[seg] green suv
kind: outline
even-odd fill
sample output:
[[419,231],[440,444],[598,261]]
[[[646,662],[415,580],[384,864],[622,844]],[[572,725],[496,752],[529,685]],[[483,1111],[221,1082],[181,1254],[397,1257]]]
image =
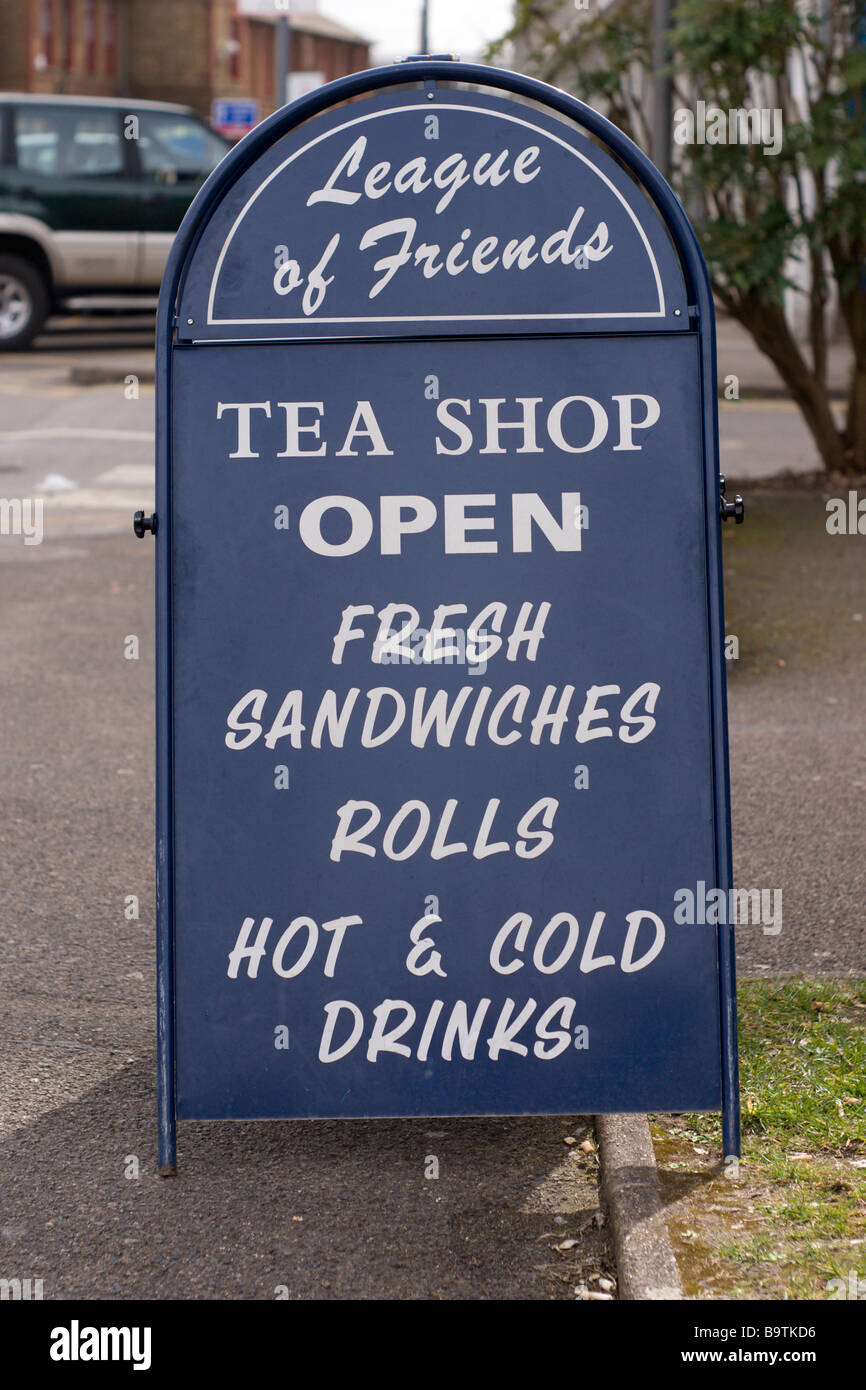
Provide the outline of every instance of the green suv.
[[105,302],[118,296],[151,297],[157,292],[173,236],[194,194],[230,146],[189,108],[162,103],[65,96],[0,94],[0,350],[26,347],[40,330],[47,316],[70,301]]

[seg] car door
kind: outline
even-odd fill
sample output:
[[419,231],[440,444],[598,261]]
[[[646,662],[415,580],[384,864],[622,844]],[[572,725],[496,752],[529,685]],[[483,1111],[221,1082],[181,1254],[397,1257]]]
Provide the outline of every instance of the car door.
[[36,219],[49,228],[60,268],[58,278],[64,288],[126,288],[135,285],[139,257],[140,221],[139,192],[123,138],[119,111],[113,107],[68,103],[27,103],[19,103],[13,114],[13,166],[7,173],[8,209]]
[[138,136],[135,145],[141,176],[146,189],[144,198],[140,277],[142,285],[158,287],[173,238],[195,194],[208,175],[229,149],[230,145],[193,114],[180,111],[143,108],[134,112],[137,122]]

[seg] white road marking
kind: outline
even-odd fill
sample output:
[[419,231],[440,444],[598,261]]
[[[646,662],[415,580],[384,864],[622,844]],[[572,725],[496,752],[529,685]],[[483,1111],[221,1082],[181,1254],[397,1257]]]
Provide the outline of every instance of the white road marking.
[[95,481],[99,484],[139,487],[140,486],[153,488],[154,478],[154,466],[150,464],[123,464],[117,465],[98,475]]
[[[49,475],[36,489],[36,494],[44,497],[46,520],[61,514],[86,512],[131,514],[138,509],[152,510],[154,504],[155,474],[153,465],[121,464],[105,470],[88,484],[81,486],[56,475]],[[56,485],[62,482],[66,485],[62,489]]]
[[64,475],[50,472],[40,483],[36,484],[36,493],[50,494],[77,489],[78,484]]
[[60,509],[77,511],[81,510],[116,511],[129,512],[130,520],[134,511],[140,509],[152,509],[154,494],[152,477],[147,487],[143,487],[134,492],[122,490],[118,488],[94,489],[83,488],[74,491],[53,496],[46,500],[46,515],[49,516]]
[[59,426],[25,430],[0,431],[0,441],[19,442],[31,440],[79,439],[154,442],[155,434],[151,431],[116,430],[69,426]]

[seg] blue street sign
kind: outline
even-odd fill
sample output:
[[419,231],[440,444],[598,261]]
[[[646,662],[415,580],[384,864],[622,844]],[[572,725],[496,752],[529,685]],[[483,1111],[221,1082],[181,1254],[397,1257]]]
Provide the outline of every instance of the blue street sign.
[[212,102],[211,115],[211,124],[216,130],[229,135],[244,135],[260,121],[260,105],[257,99],[216,99]]
[[739,1152],[732,927],[682,919],[683,894],[731,888],[713,313],[706,269],[683,210],[648,160],[601,116],[563,94],[520,75],[432,59],[343,79],[276,113],[226,158],[197,197],[178,236],[163,286],[158,333],[158,925],[161,1172],[175,1171],[175,1119],[508,1114],[723,1110],[725,1155]]

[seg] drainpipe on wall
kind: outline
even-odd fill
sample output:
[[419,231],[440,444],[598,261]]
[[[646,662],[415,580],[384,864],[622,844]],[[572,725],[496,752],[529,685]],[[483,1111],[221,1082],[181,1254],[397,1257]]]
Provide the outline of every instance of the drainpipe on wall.
[[130,67],[130,56],[129,52],[130,32],[131,27],[129,10],[130,0],[118,0],[117,11],[117,62],[116,93],[119,97],[129,95]]
[[275,109],[285,105],[288,99],[287,89],[289,76],[291,72],[291,29],[287,14],[283,14],[278,17],[275,32]]

